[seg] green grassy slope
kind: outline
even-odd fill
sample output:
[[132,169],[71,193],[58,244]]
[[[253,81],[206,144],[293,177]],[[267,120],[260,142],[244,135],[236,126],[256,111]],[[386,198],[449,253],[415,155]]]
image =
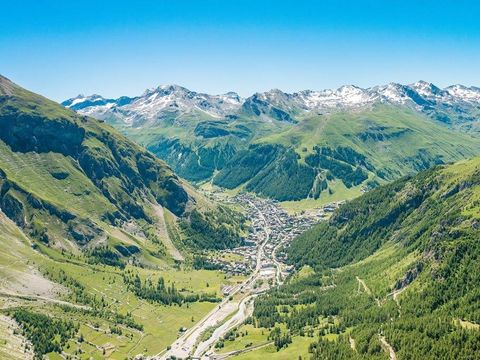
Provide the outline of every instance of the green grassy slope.
[[[204,197],[175,175],[165,163],[102,122],[76,114],[47,99],[23,89],[0,76],[0,306],[1,310],[0,355],[12,344],[22,346],[22,339],[17,339],[4,328],[10,319],[16,319],[22,335],[32,342],[37,357],[49,352],[52,359],[62,351],[75,358],[101,358],[124,359],[142,353],[154,355],[173,342],[180,327],[188,327],[212,309],[221,293],[221,284],[230,285],[238,281],[217,271],[193,270],[191,264],[196,249],[229,247],[241,243],[242,219],[237,213]],[[163,278],[164,287],[157,286]]]
[[[0,203],[6,214],[31,235],[44,242],[54,244],[65,239],[82,246],[93,241],[103,242],[108,235],[108,226],[117,226],[130,221],[135,221],[147,235],[153,232],[149,230],[157,219],[151,204],[159,204],[181,218],[185,228],[189,227],[191,215],[202,202],[199,195],[185,185],[170,169],[167,165],[102,122],[76,114],[47,99],[19,87],[5,78],[1,78],[0,115]],[[195,217],[210,227],[218,227],[209,216]],[[213,205],[206,211],[215,213],[218,209]],[[231,242],[239,241],[232,232]],[[202,245],[215,247],[214,242]]]
[[196,182],[203,181],[211,178],[217,170],[221,169],[231,160],[235,153],[244,148],[255,139],[276,129],[288,126],[283,124],[267,124],[257,119],[252,119],[244,116],[226,120],[211,119],[202,113],[195,116],[184,116],[180,119],[158,123],[154,127],[140,128],[123,128],[116,125],[126,135],[149,150],[168,163],[176,173],[188,180]]
[[[364,155],[377,171],[382,171],[387,176],[396,177],[407,172],[418,171],[426,166],[422,161],[433,162],[433,157],[445,162],[451,161],[458,157],[467,157],[478,150],[478,141],[474,138],[456,133],[407,108],[384,105],[378,105],[368,110],[347,113],[337,112],[329,115],[306,117],[297,127],[293,127],[287,131],[262,139],[263,142],[275,143],[295,147],[298,153],[304,158],[310,154],[315,146],[324,147],[347,147]],[[425,160],[419,156],[424,151]]]
[[479,154],[480,146],[478,140],[468,135],[453,131],[411,110],[397,107],[380,105],[360,112],[337,112],[326,115],[309,115],[300,119],[298,123],[255,140],[255,144],[237,154],[216,176],[213,181],[217,185],[232,188],[242,185],[248,190],[280,200],[298,200],[308,198],[315,199],[333,195],[336,190],[334,184],[336,180],[343,183],[351,194],[358,193],[358,185],[369,188],[427,168],[435,164],[447,163]]
[[315,273],[298,278],[292,278],[289,283],[257,300],[253,323],[262,327],[285,326],[293,336],[311,335],[310,351],[314,359],[389,358],[389,346],[395,353],[397,359],[474,359],[480,345],[479,318],[480,273],[478,265],[480,253],[479,241],[480,158],[447,166],[439,166],[374,190],[340,207],[328,222],[318,225],[297,238],[288,250],[290,261],[298,267],[308,265],[315,269]]
[[[125,283],[123,279],[126,274],[138,274],[143,281],[163,277],[167,285],[175,284],[183,295],[206,294],[213,296],[221,296],[221,286],[236,283],[236,278],[225,278],[221,272],[201,270],[179,270],[158,259],[147,268],[128,265],[125,269],[86,262],[85,257],[72,255],[39,245],[40,252],[32,248],[33,241],[23,234],[15,224],[0,211],[0,242],[2,249],[0,253],[0,313],[1,317],[14,318],[18,310],[26,310],[31,316],[46,315],[55,321],[71,322],[79,328],[62,347],[64,353],[84,359],[101,359],[107,357],[113,359],[124,359],[142,353],[152,355],[158,353],[175,340],[179,327],[190,327],[193,321],[197,321],[216,305],[211,302],[199,301],[180,305],[164,305],[148,301],[137,296]],[[8,328],[0,328],[0,349],[0,354],[15,352],[22,359],[23,344],[12,337]],[[32,332],[32,336],[38,336],[46,330],[40,327]],[[50,358],[58,358],[58,354],[51,352]],[[47,339],[55,344],[55,336]]]
[[311,199],[302,205],[288,204],[293,207],[329,202],[333,199],[357,197],[362,188],[367,189],[425,169],[433,165],[447,163],[471,157],[480,153],[480,144],[474,136],[455,130],[442,123],[407,108],[389,105],[375,105],[368,109],[346,112],[338,111],[326,114],[298,113],[293,123],[272,119],[268,121],[247,112],[222,120],[208,118],[200,115],[159,123],[152,127],[136,129],[130,128],[121,129],[126,135],[146,147],[169,164],[182,176],[194,182],[211,180],[213,184],[229,189],[246,190],[282,201]]

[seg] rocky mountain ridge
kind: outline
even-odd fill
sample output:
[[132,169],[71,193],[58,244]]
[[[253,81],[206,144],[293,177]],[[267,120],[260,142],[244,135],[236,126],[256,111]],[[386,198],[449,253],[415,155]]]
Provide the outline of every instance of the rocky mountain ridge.
[[394,83],[366,88],[346,84],[337,89],[315,90],[306,90],[290,93],[275,89],[261,93],[256,93],[245,99],[234,92],[218,95],[210,95],[189,90],[177,85],[165,85],[145,91],[142,95],[135,97],[121,97],[117,99],[109,99],[96,94],[89,96],[80,95],[65,101],[61,104],[86,115],[113,122],[118,122],[128,127],[143,127],[154,126],[158,121],[185,116],[205,117],[215,119],[230,118],[243,114],[258,116],[271,120],[294,122],[295,117],[313,112],[329,112],[343,110],[347,111],[366,108],[378,103],[404,106],[448,122],[444,115],[438,114],[454,111],[461,115],[480,110],[480,88],[473,86],[469,87],[459,84],[441,88],[424,80],[408,85]]

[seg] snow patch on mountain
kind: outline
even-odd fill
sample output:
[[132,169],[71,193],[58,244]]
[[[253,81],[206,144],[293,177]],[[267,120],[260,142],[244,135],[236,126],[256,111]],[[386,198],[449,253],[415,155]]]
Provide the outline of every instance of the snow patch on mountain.
[[119,122],[131,127],[151,126],[166,119],[181,119],[186,116],[197,118],[205,117],[213,119],[222,119],[229,115],[234,115],[243,111],[257,116],[262,119],[295,122],[292,117],[304,112],[317,111],[330,111],[362,109],[377,103],[382,103],[406,106],[425,113],[431,112],[432,107],[478,108],[480,104],[480,88],[454,85],[442,89],[431,83],[422,81],[407,85],[393,83],[367,88],[362,88],[352,85],[345,85],[337,89],[315,90],[307,90],[291,93],[286,93],[278,89],[256,94],[244,99],[234,92],[218,95],[212,95],[191,91],[179,85],[162,85],[145,91],[141,96],[130,98],[106,99],[99,95],[86,96],[81,95],[65,101],[63,105],[84,114],[112,122]]
[[461,85],[452,85],[454,86],[450,86],[445,89],[452,97],[464,100],[465,101],[473,102],[478,103],[480,102],[480,88],[476,87],[468,87]]

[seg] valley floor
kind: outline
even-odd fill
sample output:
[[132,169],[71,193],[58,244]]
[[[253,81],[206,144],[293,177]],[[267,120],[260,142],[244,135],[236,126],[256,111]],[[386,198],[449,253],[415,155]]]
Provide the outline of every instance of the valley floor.
[[238,195],[231,201],[246,208],[253,229],[248,240],[252,242],[253,246],[247,246],[232,250],[231,252],[242,256],[250,261],[252,273],[244,282],[229,289],[224,300],[199,322],[189,329],[173,343],[167,351],[158,355],[158,359],[185,358],[192,356],[196,358],[208,359],[225,358],[236,355],[236,352],[230,354],[216,355],[216,348],[225,335],[243,324],[252,315],[255,298],[272,287],[281,285],[291,269],[286,266],[278,255],[278,250],[297,235],[311,226],[313,220],[311,217],[293,218],[272,201],[260,199],[246,195]]
[[[239,195],[221,200],[246,211],[251,228],[246,246],[211,253],[210,260],[224,266],[222,270],[197,270],[177,264],[181,256],[173,242],[167,250],[176,256],[171,261],[160,260],[153,268],[128,265],[123,269],[106,265],[85,263],[83,259],[40,245],[35,245],[9,220],[1,213],[0,225],[3,229],[2,240],[9,251],[0,254],[0,271],[3,275],[0,292],[0,301],[2,316],[0,346],[3,352],[13,346],[21,356],[33,355],[31,346],[26,339],[11,330],[19,326],[13,319],[16,309],[25,309],[32,313],[42,313],[50,317],[80,324],[77,336],[71,339],[63,346],[62,357],[125,359],[137,356],[153,356],[158,359],[194,357],[220,359],[236,356],[248,358],[258,352],[271,353],[271,341],[266,338],[268,331],[262,330],[257,341],[242,349],[234,347],[217,348],[228,334],[249,325],[243,325],[252,315],[256,297],[272,288],[282,284],[292,269],[284,264],[283,246],[324,216],[316,212],[292,217],[275,202],[247,195]],[[139,298],[125,281],[125,275],[138,274],[141,280],[155,282],[159,277],[185,294],[211,294],[222,300],[218,303],[210,302],[196,302],[179,305],[163,305]],[[283,356],[294,352],[305,353],[305,339],[298,338]],[[58,356],[52,352],[48,356],[53,359]]]
[[[41,313],[53,318],[80,324],[77,335],[66,342],[63,348],[62,357],[126,359],[141,354],[165,359],[173,355],[180,358],[192,355],[204,358],[217,356],[215,346],[228,333],[239,326],[252,315],[255,298],[270,288],[281,284],[291,269],[285,265],[281,247],[318,220],[313,216],[291,217],[274,202],[244,195],[228,200],[248,212],[252,230],[247,239],[249,246],[212,253],[212,259],[220,259],[228,267],[222,270],[196,270],[177,263],[183,257],[173,245],[167,250],[175,253],[177,261],[161,259],[151,268],[128,265],[123,269],[106,265],[86,263],[81,257],[58,251],[40,244],[33,244],[14,223],[0,213],[1,240],[6,250],[0,256],[0,303],[2,315],[0,338],[0,354],[13,347],[20,357],[33,356],[32,347],[20,334],[14,334],[12,330],[19,326],[13,319],[17,309],[25,309],[32,314]],[[184,294],[210,294],[222,300],[218,303],[205,301],[176,305],[162,305],[137,297],[125,281],[125,274],[138,274],[141,280],[154,282],[161,276],[168,286],[173,285]],[[52,352],[48,356],[56,359],[56,354]],[[222,358],[233,356],[222,354]]]

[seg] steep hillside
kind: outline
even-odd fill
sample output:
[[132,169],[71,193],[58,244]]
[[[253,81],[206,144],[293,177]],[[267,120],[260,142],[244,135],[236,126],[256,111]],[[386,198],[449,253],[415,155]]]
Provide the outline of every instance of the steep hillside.
[[[195,270],[189,268],[179,269],[164,258],[155,247],[150,245],[141,236],[119,230],[113,235],[142,249],[149,264],[140,258],[138,262],[133,262],[123,267],[112,261],[108,263],[93,261],[91,253],[73,255],[67,251],[58,251],[30,238],[0,210],[0,337],[0,359],[43,359],[46,354],[50,360],[61,356],[73,358],[98,358],[125,359],[140,354],[155,355],[175,340],[179,328],[191,326],[194,320],[198,321],[211,310],[222,295],[222,287],[235,285],[239,279],[217,271]],[[126,251],[136,249],[131,245]],[[103,247],[103,255],[108,254]],[[116,260],[109,255],[108,260]]]
[[[219,211],[214,205],[210,205],[191,189],[186,187],[164,163],[142,148],[117,133],[109,126],[96,120],[79,115],[52,102],[17,86],[5,78],[1,78],[0,113],[0,206],[7,215],[32,236],[47,244],[65,246],[64,240],[68,240],[69,245],[85,246],[90,243],[104,243],[109,234],[108,227],[121,227],[132,221],[145,232],[156,223],[157,217],[155,206],[159,205],[179,218],[185,227],[189,227],[191,212],[209,213]],[[217,226],[203,214],[195,218],[212,226]],[[216,243],[203,245],[217,247]]]
[[215,185],[231,189],[247,190],[282,201],[309,199],[319,199],[323,202],[357,196],[364,190],[438,164],[450,162],[480,154],[480,146],[476,136],[477,121],[480,109],[480,89],[458,85],[441,89],[430,83],[421,81],[410,85],[392,84],[364,89],[353,86],[344,86],[338,89],[317,91],[308,90],[290,94],[277,90],[256,94],[244,99],[233,93],[213,96],[194,92],[178,86],[161,86],[135,98],[104,99],[99,96],[73,98],[62,104],[84,114],[88,114],[111,123],[125,134],[163,159],[182,177],[195,182],[211,181]]
[[358,187],[371,188],[398,178],[404,175],[411,174],[435,165],[470,157],[479,153],[480,143],[475,139],[467,135],[452,131],[409,109],[387,105],[377,105],[369,109],[352,113],[346,112],[337,112],[327,115],[319,115],[302,118],[298,124],[259,139],[247,149],[238,152],[213,179],[213,183],[228,188],[232,188],[243,185],[247,190],[280,200],[296,200],[329,196],[338,189],[339,182],[346,196],[358,192]]
[[235,284],[239,280],[220,271],[193,270],[193,255],[206,249],[221,249],[242,244],[243,218],[226,206],[212,202],[176,176],[164,162],[118,133],[106,123],[76,113],[16,85],[4,77],[0,78],[0,357],[10,353],[12,358],[56,358],[61,355],[68,358],[130,358],[140,353],[157,354],[176,339],[178,329],[186,327],[209,312],[219,300],[223,287]]
[[255,324],[265,327],[282,324],[288,328],[292,335],[315,333],[310,350],[314,359],[390,358],[405,359],[474,359],[480,346],[480,311],[479,307],[480,275],[478,264],[480,253],[479,238],[480,158],[447,166],[439,166],[409,178],[404,178],[374,190],[340,207],[327,222],[322,223],[296,238],[288,250],[289,261],[297,267],[313,269],[291,279],[288,284],[259,299],[254,312]]

